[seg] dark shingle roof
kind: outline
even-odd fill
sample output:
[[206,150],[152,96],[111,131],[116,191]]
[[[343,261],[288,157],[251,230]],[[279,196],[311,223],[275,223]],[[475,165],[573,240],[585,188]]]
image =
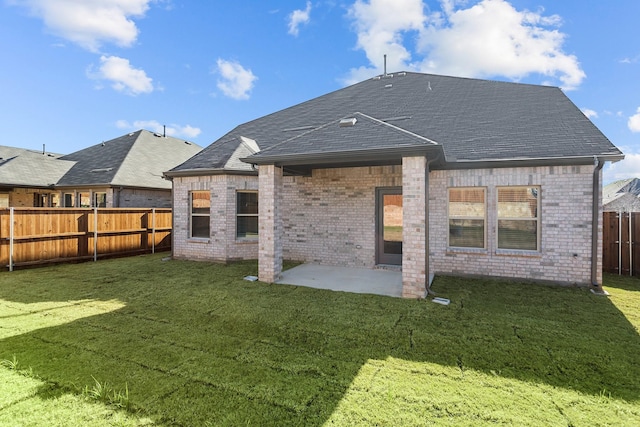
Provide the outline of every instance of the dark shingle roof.
[[173,167],[182,160],[190,158],[201,150],[200,146],[177,138],[167,137],[144,130],[140,130],[87,148],[59,158],[77,162],[57,183],[58,186],[76,186],[99,185],[124,186],[150,188],[171,188],[171,183],[162,177],[163,172]]
[[[409,142],[409,133],[435,142],[441,146],[447,163],[474,162],[516,159],[583,158],[602,156],[619,159],[623,155],[564,94],[559,88],[504,82],[402,72],[367,80],[240,125],[187,161],[170,172],[222,168],[236,148],[242,136],[255,140],[262,151],[250,157],[252,161],[273,160],[279,155],[283,157],[313,153],[334,156],[346,147],[373,150],[383,148],[394,150],[394,143],[381,135],[391,132],[388,127],[364,125],[368,120],[363,120],[347,131],[331,123],[358,112],[374,121],[382,121],[408,132],[396,142],[403,145]],[[425,144],[418,139],[413,139],[416,145]]]

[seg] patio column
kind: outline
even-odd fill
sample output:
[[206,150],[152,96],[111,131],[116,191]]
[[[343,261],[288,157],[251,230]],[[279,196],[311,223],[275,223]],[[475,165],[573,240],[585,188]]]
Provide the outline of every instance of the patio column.
[[428,205],[427,194],[427,158],[422,156],[404,157],[402,161],[403,227],[402,283],[403,287],[402,297],[407,298],[426,298],[426,287],[428,274],[426,257],[428,248],[427,235],[427,211]]
[[282,271],[282,249],[281,226],[281,210],[280,199],[282,176],[282,169],[273,165],[260,165],[258,170],[259,178],[259,252],[258,256],[259,268],[258,276],[260,281],[271,283],[276,282],[279,278]]

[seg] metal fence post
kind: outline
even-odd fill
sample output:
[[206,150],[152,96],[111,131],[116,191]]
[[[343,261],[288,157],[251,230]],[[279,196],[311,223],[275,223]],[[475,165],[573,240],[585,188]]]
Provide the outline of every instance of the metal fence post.
[[629,244],[629,261],[630,265],[629,272],[629,276],[633,276],[633,247],[632,226],[632,212],[629,212]]
[[95,263],[97,260],[97,251],[98,231],[98,208],[94,206],[94,246],[93,250],[94,254],[93,258]]
[[155,254],[155,228],[156,230],[155,215],[156,211],[155,208],[152,208],[152,254]]
[[10,220],[9,243],[9,271],[13,271],[13,259],[14,237],[14,207],[10,207]]

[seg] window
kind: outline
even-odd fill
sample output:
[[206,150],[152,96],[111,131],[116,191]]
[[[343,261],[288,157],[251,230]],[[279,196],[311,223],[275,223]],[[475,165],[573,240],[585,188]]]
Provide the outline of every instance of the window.
[[502,187],[498,189],[498,249],[529,250],[535,251],[539,250],[539,221],[540,187]]
[[201,238],[210,238],[210,193],[207,191],[194,191],[190,193],[190,219],[191,217],[190,237]]
[[72,193],[65,193],[64,196],[64,207],[74,207],[74,194]]
[[448,212],[449,218],[449,247],[475,248],[485,248],[485,243],[486,201],[484,188],[449,188]]
[[91,201],[90,194],[91,193],[79,193],[78,197],[79,201],[79,206],[83,208],[89,207],[91,206],[90,201]]
[[94,202],[93,206],[96,207],[101,208],[105,208],[107,203],[106,200],[106,193],[94,193]]
[[237,206],[236,213],[237,217],[236,224],[236,238],[250,238],[254,239],[258,237],[258,192],[243,192],[237,192]]

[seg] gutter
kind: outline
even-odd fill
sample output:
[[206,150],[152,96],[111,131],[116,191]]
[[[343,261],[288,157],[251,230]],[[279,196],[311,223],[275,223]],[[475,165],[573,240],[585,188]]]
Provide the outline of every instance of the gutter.
[[[574,165],[586,165],[593,164],[593,160],[594,156],[567,156],[565,157],[549,157],[527,158],[482,159],[474,160],[461,160],[450,158],[442,169],[467,169],[490,168],[513,167],[559,166]],[[623,154],[604,154],[596,156],[601,160],[606,161],[615,162],[625,159]]]
[[600,219],[600,202],[599,198],[600,192],[600,173],[605,163],[605,161],[594,156],[595,167],[593,172],[592,203],[592,237],[591,260],[591,278],[592,292],[601,295],[609,295],[598,282],[597,278],[598,268],[598,227]]

